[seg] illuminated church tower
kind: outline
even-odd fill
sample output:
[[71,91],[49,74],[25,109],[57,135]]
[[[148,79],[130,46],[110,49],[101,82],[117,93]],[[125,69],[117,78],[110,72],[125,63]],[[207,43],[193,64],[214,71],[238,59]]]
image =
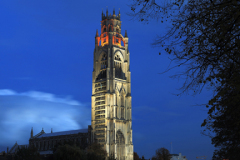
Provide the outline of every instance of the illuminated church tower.
[[113,156],[119,160],[133,160],[132,126],[132,122],[131,89],[130,54],[128,50],[128,42],[127,31],[124,37],[121,34],[121,30],[120,11],[117,16],[114,9],[113,16],[106,11],[106,15],[102,12],[101,30],[101,34],[99,35],[97,30],[95,39],[94,62],[92,78],[92,101],[91,105],[92,113],[92,140],[101,144],[107,152],[108,156]]

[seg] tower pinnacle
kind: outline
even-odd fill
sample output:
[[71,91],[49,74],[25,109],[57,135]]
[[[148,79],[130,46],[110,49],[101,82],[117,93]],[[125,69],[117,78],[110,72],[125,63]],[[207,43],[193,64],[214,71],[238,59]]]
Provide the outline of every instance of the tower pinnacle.
[[125,36],[123,37],[128,37],[127,34],[127,30],[125,30]]
[[98,31],[97,29],[96,32],[96,36],[94,37],[98,37],[99,36]]
[[113,15],[115,15],[115,7],[113,10]]
[[108,17],[108,6],[105,7],[107,7],[106,10],[106,17]]
[[31,138],[33,138],[33,126],[31,129]]

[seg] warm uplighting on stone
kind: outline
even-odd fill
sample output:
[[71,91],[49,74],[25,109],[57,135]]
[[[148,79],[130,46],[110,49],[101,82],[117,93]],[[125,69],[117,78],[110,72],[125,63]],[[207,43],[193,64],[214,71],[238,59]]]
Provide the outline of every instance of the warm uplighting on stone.
[[131,73],[129,68],[130,64],[130,54],[128,50],[128,41],[127,32],[125,32],[124,38],[121,33],[120,11],[117,16],[113,10],[113,15],[109,15],[107,10],[106,15],[102,13],[101,30],[100,36],[96,32],[95,40],[94,61],[92,83],[92,100],[91,104],[92,108],[92,124],[91,122],[92,130],[92,141],[98,142],[107,152],[108,156],[113,157],[119,160],[133,160],[132,126],[132,112],[131,103],[132,99],[131,94],[131,79],[130,77]]

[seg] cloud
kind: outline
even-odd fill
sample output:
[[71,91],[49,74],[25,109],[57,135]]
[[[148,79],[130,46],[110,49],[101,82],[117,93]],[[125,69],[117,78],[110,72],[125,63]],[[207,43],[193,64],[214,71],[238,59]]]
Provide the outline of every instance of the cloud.
[[11,147],[17,140],[19,144],[27,144],[30,134],[31,127],[33,127],[34,135],[41,131],[42,127],[46,131],[44,132],[49,133],[52,127],[54,132],[61,131],[78,129],[82,128],[86,128],[91,122],[91,111],[88,105],[81,103],[68,97],[66,98],[61,98],[53,94],[36,91],[32,91],[19,93],[15,91],[8,89],[2,89],[0,92],[0,136],[1,138],[0,142],[0,146],[7,146]]
[[15,91],[7,89],[4,89],[0,90],[0,96],[4,96],[15,95],[17,94]]
[[72,100],[68,98],[57,98],[54,94],[41,92],[36,91],[32,91],[20,93],[18,93],[12,90],[7,89],[3,89],[1,90],[0,91],[0,96],[11,96],[9,95],[16,96],[25,96],[31,98],[35,100],[43,101],[47,101],[57,103],[59,103],[71,105],[82,105],[84,104],[80,104],[78,101]]

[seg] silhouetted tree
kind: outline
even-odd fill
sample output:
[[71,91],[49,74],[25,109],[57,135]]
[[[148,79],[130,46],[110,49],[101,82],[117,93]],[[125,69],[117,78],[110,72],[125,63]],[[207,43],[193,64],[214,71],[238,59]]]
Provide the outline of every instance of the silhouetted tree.
[[87,149],[87,154],[88,160],[97,160],[95,159],[101,160],[105,160],[106,156],[107,156],[107,152],[102,148],[100,144],[95,142],[96,143],[91,144]]
[[[172,25],[166,34],[157,38],[153,45],[163,47],[167,53],[173,56],[172,61],[178,64],[169,69],[176,67],[184,66],[184,71],[178,74],[173,76],[178,78],[183,77],[185,80],[181,88],[183,93],[192,90],[196,93],[201,92],[202,88],[206,85],[216,93],[209,101],[206,107],[209,109],[208,116],[201,125],[209,131],[209,135],[206,131],[204,133],[208,135],[212,138],[212,143],[219,149],[214,152],[214,157],[219,157],[233,159],[240,157],[240,137],[240,127],[236,127],[240,125],[240,116],[236,115],[240,101],[240,51],[239,47],[240,43],[240,2],[237,0],[185,0],[180,0],[164,1],[166,5],[161,1],[158,5],[154,0],[132,0],[131,8],[132,12],[130,15],[139,20],[145,22],[149,22],[149,19],[155,19],[163,21],[169,21]],[[212,131],[214,134],[210,135]]]
[[140,160],[139,156],[135,151],[134,154],[134,160]]
[[17,152],[14,156],[14,160],[34,160],[32,159],[36,160],[40,160],[40,155],[37,149],[38,148],[32,147],[27,148],[23,147],[24,148],[18,148]]
[[156,155],[151,159],[158,160],[170,160],[171,156],[169,152],[166,148],[161,148],[156,150]]
[[87,158],[85,154],[80,148],[81,147],[79,147],[72,145],[72,146],[68,144],[64,144],[66,145],[62,145],[58,146],[56,151],[53,156],[55,160],[68,160],[72,159],[77,160],[86,160],[86,158]]
[[63,143],[59,142],[56,143],[53,148],[53,153],[57,150],[58,146],[61,146],[67,144],[71,146],[75,146],[78,147],[83,150],[86,148],[86,144],[82,144],[78,141],[70,140],[64,140],[64,142]]
[[158,159],[154,156],[153,155],[152,160],[156,160]]
[[113,155],[111,156],[110,156],[106,159],[109,160],[116,160],[116,157],[115,159]]

